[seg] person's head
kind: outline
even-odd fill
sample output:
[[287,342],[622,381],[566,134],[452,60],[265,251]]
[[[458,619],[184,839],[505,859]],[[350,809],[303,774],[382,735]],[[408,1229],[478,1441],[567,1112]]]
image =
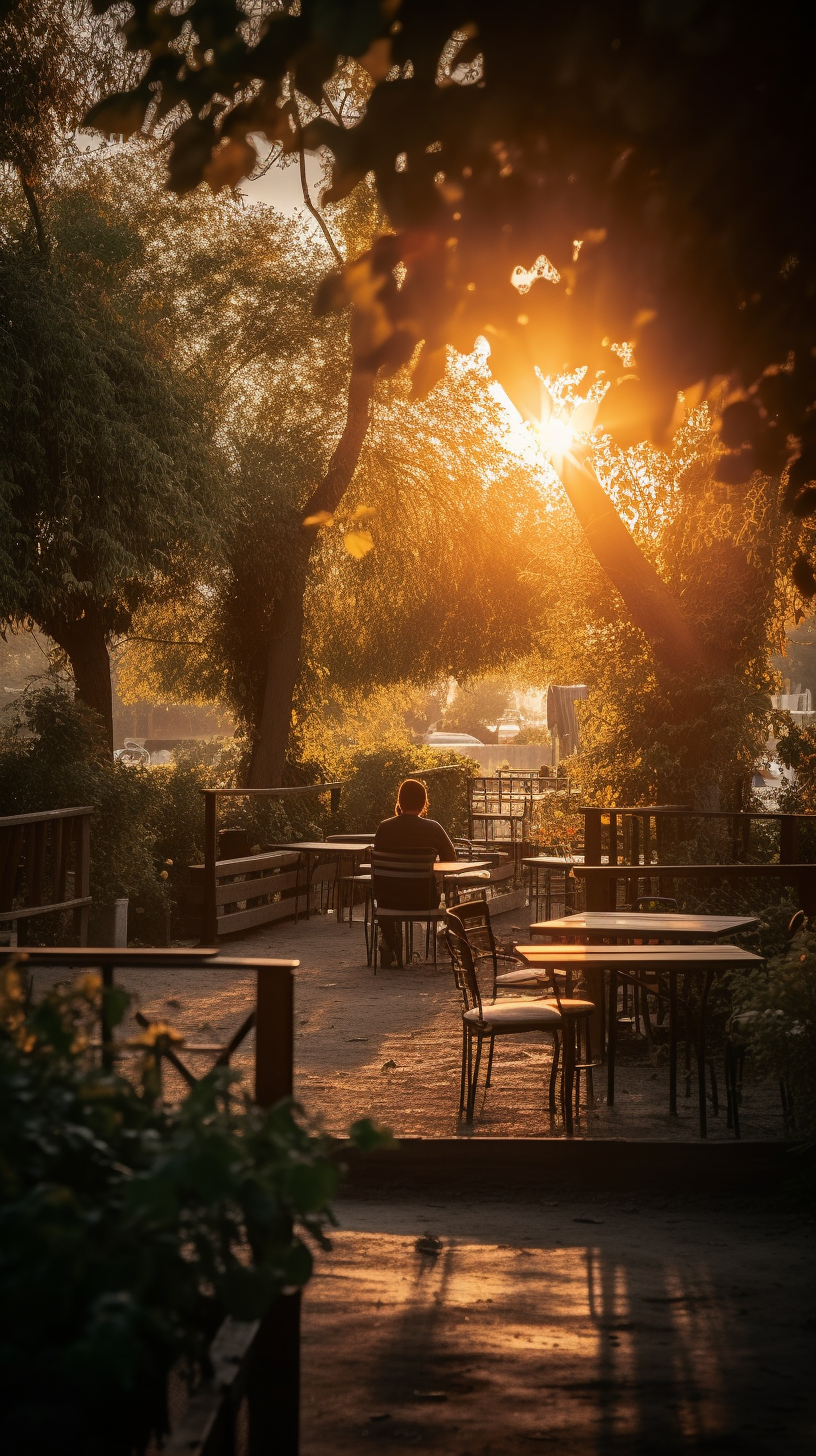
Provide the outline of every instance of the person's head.
[[428,799],[426,787],[423,783],[416,779],[408,778],[402,782],[399,788],[395,809],[396,815],[426,815],[428,807]]

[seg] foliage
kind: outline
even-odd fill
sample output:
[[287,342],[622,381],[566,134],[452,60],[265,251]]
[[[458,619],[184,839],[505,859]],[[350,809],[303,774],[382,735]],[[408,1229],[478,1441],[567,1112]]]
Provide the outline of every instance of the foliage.
[[[102,990],[97,975],[54,989],[26,1015],[21,974],[8,964],[0,973],[0,1293],[4,1314],[0,1351],[5,1432],[23,1450],[57,1449],[69,1456],[130,1456],[167,1431],[167,1376],[177,1366],[191,1378],[206,1368],[208,1343],[225,1314],[246,1321],[262,1316],[278,1292],[307,1283],[312,1269],[311,1246],[330,1248],[326,1234],[339,1175],[326,1140],[312,1134],[299,1107],[283,1101],[267,1112],[239,1095],[226,1069],[206,1077],[177,1108],[156,1104],[150,1092],[155,1039],[171,1033],[154,1027],[144,1037],[139,1084],[89,1064],[86,1038],[98,1022]],[[124,1015],[128,997],[109,992],[112,1021]],[[351,1136],[370,1146],[373,1128],[360,1123]]]
[[[333,155],[330,200],[344,197],[369,172],[397,232],[327,282],[324,307],[357,304],[357,353],[372,367],[394,371],[424,342],[414,375],[421,391],[442,377],[446,343],[467,351],[478,334],[492,337],[492,370],[525,415],[542,417],[541,377],[583,364],[615,381],[607,411],[622,443],[664,435],[679,391],[727,374],[753,398],[735,399],[724,417],[722,440],[731,452],[720,467],[721,478],[744,483],[756,467],[775,474],[786,460],[789,434],[804,443],[788,492],[800,514],[813,509],[812,493],[795,498],[816,472],[816,439],[809,414],[816,391],[816,362],[812,357],[813,270],[809,195],[802,162],[814,149],[812,86],[801,7],[783,3],[769,26],[753,27],[729,0],[700,5],[617,5],[499,10],[486,0],[459,6],[403,0],[396,22],[392,5],[327,6],[315,0],[278,8],[248,26],[238,0],[197,0],[174,16],[152,0],[137,0],[124,32],[131,52],[151,56],[137,88],[104,101],[91,117],[102,127],[132,132],[151,127],[171,134],[170,183],[183,193],[205,179],[215,188],[233,185],[254,167],[258,133],[287,150],[325,145]],[[354,107],[348,124],[325,96],[351,56],[370,94],[362,114]],[[639,379],[609,360],[610,340],[635,353]],[[807,567],[797,578],[810,591]],[[761,121],[753,102],[763,94]]]
[[793,601],[785,579],[801,538],[783,511],[779,483],[757,475],[746,488],[717,485],[706,409],[690,411],[667,453],[644,446],[622,453],[607,438],[595,453],[598,475],[637,543],[670,588],[713,663],[710,675],[671,673],[660,666],[642,634],[622,617],[619,599],[602,576],[562,506],[552,513],[552,528],[529,572],[536,576],[545,603],[557,571],[570,577],[571,590],[544,612],[540,644],[543,659],[566,680],[589,684],[589,702],[579,705],[582,744],[575,771],[586,798],[603,803],[694,803],[701,809],[733,804],[737,792],[746,805],[752,768],[765,754],[773,680],[770,659]]
[[399,784],[405,777],[416,777],[426,783],[429,799],[429,816],[438,820],[452,837],[466,836],[467,830],[467,779],[479,771],[479,765],[458,752],[434,750],[398,739],[388,744],[350,756],[347,769],[348,779],[342,795],[343,819],[350,832],[372,832],[383,819],[393,815]]
[[736,978],[733,983],[734,1001],[740,1034],[745,1036],[761,1070],[768,1076],[787,1080],[793,1095],[796,1139],[811,1150],[816,1146],[816,934],[804,929],[797,934],[783,952],[770,959],[767,970]]
[[70,209],[59,196],[45,218],[55,232],[55,249],[50,266],[20,238],[6,239],[0,249],[0,491],[4,504],[3,545],[9,564],[0,601],[0,618],[6,622],[32,619],[66,647],[71,627],[94,614],[106,639],[128,628],[134,608],[164,580],[189,576],[212,543],[211,515],[220,465],[202,423],[204,401],[200,389],[149,342],[116,296],[120,274],[143,266],[143,243],[138,230],[100,217],[98,206]]
[[149,774],[132,770],[113,762],[100,735],[98,718],[73,697],[65,683],[55,678],[28,688],[15,703],[0,731],[0,813],[20,813],[89,804],[96,810],[91,822],[91,893],[95,910],[111,904],[116,897],[129,896],[136,935],[163,934],[168,901],[155,829],[155,782]]

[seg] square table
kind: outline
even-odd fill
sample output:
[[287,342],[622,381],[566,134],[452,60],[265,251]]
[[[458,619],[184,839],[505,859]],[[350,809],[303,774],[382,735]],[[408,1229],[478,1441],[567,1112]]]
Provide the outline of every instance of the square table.
[[546,935],[557,941],[576,940],[591,942],[597,940],[619,941],[653,939],[678,942],[715,940],[755,928],[758,923],[757,917],[695,914],[676,912],[655,913],[643,912],[583,911],[575,914],[533,923],[529,926],[531,935]]
[[615,1047],[617,1023],[617,986],[619,973],[636,986],[648,971],[666,974],[669,980],[670,1020],[670,1115],[677,1115],[677,979],[680,973],[704,975],[697,1040],[700,1135],[706,1137],[705,1072],[706,1016],[710,991],[715,977],[728,969],[764,966],[764,958],[739,947],[718,944],[654,946],[609,945],[516,945],[515,952],[534,970],[541,969],[543,981],[556,969],[586,972],[590,985],[590,997],[598,1007],[603,1006],[603,974],[609,972],[607,1051],[607,1105],[614,1104]]

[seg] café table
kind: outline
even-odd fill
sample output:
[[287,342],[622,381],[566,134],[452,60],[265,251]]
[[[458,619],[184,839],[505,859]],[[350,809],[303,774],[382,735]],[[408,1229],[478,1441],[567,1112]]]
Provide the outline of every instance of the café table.
[[450,886],[459,878],[479,872],[485,872],[484,878],[489,880],[489,872],[491,861],[486,859],[476,859],[472,860],[436,861],[432,867],[434,874],[442,879],[442,887],[447,903]]
[[758,923],[756,916],[705,915],[676,912],[641,912],[583,911],[572,915],[531,923],[529,928],[531,936],[545,935],[555,941],[581,941],[589,943],[598,940],[610,941],[653,940],[684,942],[715,940],[755,928]]
[[609,978],[607,1012],[607,1105],[614,1104],[617,1015],[617,991],[619,978],[637,987],[644,985],[646,973],[666,975],[669,982],[670,1024],[669,1073],[669,1108],[671,1116],[677,1114],[677,1056],[678,978],[681,974],[702,976],[703,980],[697,1034],[697,1045],[700,1136],[706,1137],[705,1067],[706,1049],[706,1019],[711,988],[717,975],[736,968],[758,968],[765,964],[763,958],[740,947],[718,944],[650,945],[600,945],[529,944],[514,946],[515,952],[533,971],[541,970],[543,983],[549,983],[554,970],[565,970],[570,978],[580,971],[588,978],[590,999],[599,1007],[603,1004],[603,978],[606,971]]
[[345,856],[350,856],[354,865],[354,859],[370,853],[371,843],[366,839],[350,841],[303,841],[283,842],[276,844],[274,848],[298,853],[300,857],[298,863],[295,902],[295,918],[297,922],[299,905],[301,864],[305,864],[306,876],[306,918],[310,919],[310,889],[312,875],[322,854],[337,861],[337,872],[339,876],[340,860]]

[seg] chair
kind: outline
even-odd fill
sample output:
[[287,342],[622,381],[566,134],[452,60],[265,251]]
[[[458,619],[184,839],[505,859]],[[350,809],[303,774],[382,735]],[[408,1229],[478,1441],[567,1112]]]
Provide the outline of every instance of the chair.
[[370,959],[376,973],[378,953],[378,926],[387,920],[399,924],[401,932],[400,964],[413,952],[413,925],[420,922],[426,926],[426,957],[428,956],[432,935],[434,964],[437,964],[437,926],[447,913],[438,906],[438,889],[433,868],[436,857],[435,850],[409,853],[388,853],[371,849],[371,860],[373,901]]
[[[445,942],[450,955],[456,984],[463,997],[462,1027],[463,1031],[459,1115],[464,1112],[466,1122],[472,1125],[483,1043],[486,1038],[489,1043],[486,1089],[490,1086],[496,1036],[544,1031],[553,1036],[553,1061],[549,1084],[549,1106],[551,1113],[556,1111],[556,1090],[562,1021],[560,1013],[542,1001],[504,1001],[485,1008],[481,996],[473,955],[468,941],[449,924],[445,931]],[[475,1060],[473,1053],[474,1039],[476,1043]],[[568,1095],[565,1108],[570,1104]]]
[[[465,902],[460,902],[448,909],[447,920],[455,932],[463,935],[468,942],[478,970],[480,962],[488,963],[492,973],[492,997],[496,999],[498,985],[514,985],[507,982],[507,976],[514,974],[509,968],[524,969],[524,962],[515,953],[507,951],[497,944],[492,927],[489,906],[485,896]],[[526,979],[520,982],[520,986],[537,985],[530,978],[528,970]]]

